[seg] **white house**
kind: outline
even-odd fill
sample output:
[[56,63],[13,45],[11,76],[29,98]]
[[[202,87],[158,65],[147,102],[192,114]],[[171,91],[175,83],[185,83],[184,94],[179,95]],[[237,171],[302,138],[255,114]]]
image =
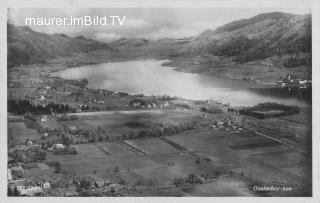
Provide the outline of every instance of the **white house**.
[[59,143],[55,144],[51,147],[54,149],[64,149],[65,147],[63,144]]
[[46,115],[41,118],[41,122],[47,122],[47,115]]
[[43,189],[50,189],[51,187],[50,183],[48,182],[44,182],[42,185]]

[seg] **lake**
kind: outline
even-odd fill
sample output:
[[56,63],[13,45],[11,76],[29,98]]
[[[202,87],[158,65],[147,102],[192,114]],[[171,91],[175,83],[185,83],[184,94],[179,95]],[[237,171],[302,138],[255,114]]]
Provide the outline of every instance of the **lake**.
[[180,72],[174,70],[174,67],[162,66],[169,60],[136,60],[138,61],[117,62],[97,64],[66,69],[53,73],[52,76],[58,76],[65,79],[73,79],[88,78],[88,88],[99,88],[114,91],[119,91],[126,92],[130,94],[138,94],[142,93],[146,95],[166,95],[182,97],[182,98],[196,100],[220,100],[224,103],[229,103],[236,106],[249,106],[264,102],[275,102],[290,105],[307,106],[308,102],[299,94],[291,94],[286,89],[272,88],[259,88],[253,89],[248,87],[255,81],[245,81],[214,77],[204,75]]

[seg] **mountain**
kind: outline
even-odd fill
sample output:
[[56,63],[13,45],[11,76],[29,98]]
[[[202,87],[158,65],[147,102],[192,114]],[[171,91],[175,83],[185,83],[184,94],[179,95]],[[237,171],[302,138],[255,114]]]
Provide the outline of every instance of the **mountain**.
[[7,45],[8,54],[7,59],[8,63],[8,67],[16,65],[43,62],[49,59],[59,56],[67,56],[73,53],[86,52],[94,50],[103,49],[114,51],[110,46],[104,43],[85,38],[81,36],[76,37],[72,38],[64,34],[55,34],[51,35],[34,31],[26,26],[16,26],[11,24],[7,24],[7,37],[8,47]]
[[295,15],[286,13],[274,12],[261,14],[248,19],[238,20],[222,26],[214,30],[207,30],[196,36],[177,53],[182,54],[198,54],[209,53],[218,56],[224,56],[233,57],[236,62],[243,62],[266,58],[276,54],[280,55],[288,53],[290,54],[303,53],[311,53],[311,15]]
[[262,59],[275,55],[281,56],[285,54],[289,54],[293,57],[285,63],[289,66],[306,65],[310,65],[311,61],[311,15],[299,15],[277,12],[265,13],[246,19],[237,20],[212,30],[210,29],[203,32],[196,36],[182,39],[161,39],[156,41],[140,38],[123,38],[107,44],[90,39],[81,36],[72,38],[63,34],[54,34],[52,35],[36,32],[26,26],[21,27],[8,24],[8,66],[41,62],[59,56],[67,56],[73,53],[86,52],[101,49],[108,50],[103,52],[100,58],[106,59],[105,53],[114,53],[120,51],[112,56],[120,60],[124,60],[139,58],[152,58],[169,59],[176,62],[174,65],[181,66],[181,62],[185,66],[190,66],[189,60],[192,64],[212,65],[221,64],[221,59],[227,58],[240,63]]
[[148,40],[143,38],[121,38],[117,40],[110,43],[108,44],[115,47],[124,48],[134,48],[144,46],[151,45],[149,44],[153,43]]

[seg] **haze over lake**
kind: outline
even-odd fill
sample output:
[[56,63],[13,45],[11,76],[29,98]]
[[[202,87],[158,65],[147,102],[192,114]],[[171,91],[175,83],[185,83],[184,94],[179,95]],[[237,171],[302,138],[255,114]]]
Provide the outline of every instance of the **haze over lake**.
[[58,76],[65,79],[74,79],[87,78],[89,83],[88,86],[90,88],[103,89],[126,92],[130,94],[163,95],[177,96],[185,99],[200,100],[220,100],[224,103],[230,102],[230,104],[237,106],[249,106],[264,102],[275,102],[289,105],[306,106],[306,102],[298,99],[293,96],[283,94],[280,92],[274,92],[274,94],[269,94],[258,93],[247,88],[248,84],[254,81],[245,81],[214,77],[197,74],[187,73],[176,71],[174,67],[162,66],[169,60],[139,60],[135,61],[105,63],[72,68],[59,71],[52,74],[54,76]]

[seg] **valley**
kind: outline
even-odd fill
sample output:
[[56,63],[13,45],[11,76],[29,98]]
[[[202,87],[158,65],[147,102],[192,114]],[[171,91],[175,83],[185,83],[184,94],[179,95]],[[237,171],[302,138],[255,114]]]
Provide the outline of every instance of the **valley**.
[[[63,34],[52,35],[36,32],[27,27],[8,25],[8,137],[8,196],[201,196],[298,196],[308,197],[312,195],[312,92],[310,15],[294,15],[275,12],[233,22],[190,38],[149,40],[141,38],[122,38],[107,44],[83,37],[69,37]],[[254,188],[265,187],[285,187],[288,190],[259,191]],[[250,112],[242,115],[243,109]]]

